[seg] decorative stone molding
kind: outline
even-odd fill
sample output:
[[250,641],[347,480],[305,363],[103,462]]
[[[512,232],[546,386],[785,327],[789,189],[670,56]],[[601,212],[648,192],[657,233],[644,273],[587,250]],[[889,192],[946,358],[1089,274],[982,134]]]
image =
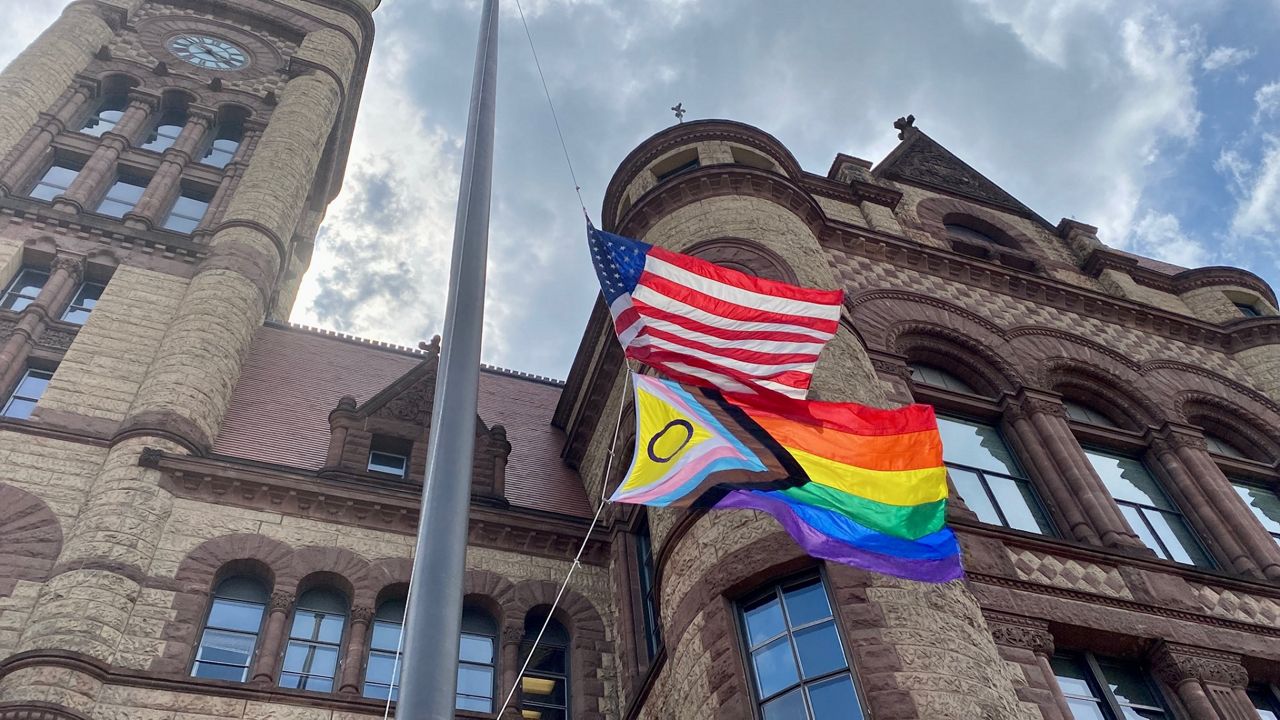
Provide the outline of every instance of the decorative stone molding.
[[1050,656],[1055,652],[1054,639],[1048,628],[1047,621],[1039,620],[996,612],[986,611],[984,615],[996,644],[1005,646],[1026,649],[1041,655]]
[[1175,687],[1188,680],[1245,688],[1249,682],[1248,672],[1242,665],[1238,655],[1161,641],[1152,654],[1152,671],[1159,679]]
[[296,596],[291,592],[276,590],[271,593],[268,605],[269,611],[276,612],[287,612],[292,609],[296,601]]
[[353,606],[350,611],[350,616],[353,623],[361,623],[366,625],[370,624],[375,616],[375,609],[367,606]]

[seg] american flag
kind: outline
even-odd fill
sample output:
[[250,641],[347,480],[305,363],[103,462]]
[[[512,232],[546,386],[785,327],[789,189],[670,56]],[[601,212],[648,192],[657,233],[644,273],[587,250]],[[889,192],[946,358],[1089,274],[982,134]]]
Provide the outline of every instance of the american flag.
[[627,356],[650,366],[681,382],[714,387],[733,396],[773,393],[804,399],[820,352],[837,330],[844,292],[809,289],[755,277],[631,239],[587,227],[593,263],[620,342]]

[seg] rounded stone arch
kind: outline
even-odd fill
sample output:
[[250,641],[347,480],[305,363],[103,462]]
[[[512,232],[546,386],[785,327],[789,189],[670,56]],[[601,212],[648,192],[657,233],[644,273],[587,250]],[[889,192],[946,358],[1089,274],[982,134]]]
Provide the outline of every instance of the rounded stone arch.
[[1139,432],[1153,426],[1161,426],[1170,419],[1171,412],[1153,401],[1143,391],[1149,386],[1139,374],[1130,371],[1120,375],[1096,366],[1087,365],[1070,358],[1048,358],[1040,364],[1039,373],[1045,388],[1063,396],[1064,400],[1075,402],[1102,413],[1118,427]]
[[1219,437],[1241,452],[1248,459],[1269,464],[1275,463],[1280,457],[1280,418],[1268,411],[1269,420],[1237,403],[1198,390],[1180,392],[1177,397],[1178,412],[1182,420],[1201,429],[1205,434]]
[[369,563],[367,587],[373,592],[372,596],[352,599],[354,603],[368,606],[375,609],[384,601],[398,597],[406,597],[412,571],[412,559],[403,557],[375,559]]
[[727,268],[766,279],[794,284],[798,282],[795,273],[781,256],[759,243],[748,239],[732,237],[726,237],[697,241],[683,250],[684,254],[692,255]]
[[10,595],[19,581],[42,582],[48,578],[62,549],[63,537],[60,521],[44,501],[32,494],[15,487],[0,483],[0,598]]
[[99,100],[111,94],[124,94],[135,88],[142,87],[145,83],[145,77],[121,71],[117,67],[103,72],[97,76],[97,92],[94,99]]
[[358,599],[371,603],[378,589],[373,588],[369,562],[361,556],[344,548],[328,546],[307,546],[295,551],[288,566],[278,577],[277,584],[280,589],[298,595],[320,582],[330,583],[347,594],[353,607],[359,604]]
[[846,298],[845,306],[852,324],[858,328],[860,337],[866,347],[885,352],[893,352],[894,343],[893,330],[913,322],[945,328],[973,339],[989,347],[998,348],[1005,344],[998,325],[959,305],[911,291],[892,289],[875,289],[861,292]]
[[897,324],[887,332],[893,353],[906,357],[908,364],[917,363],[934,366],[953,374],[985,397],[995,397],[1005,392],[1014,392],[1024,384],[1021,374],[1000,350],[1005,341],[995,336],[976,339],[947,326],[931,323],[908,321]]
[[1018,326],[1003,332],[1004,338],[1035,368],[1032,379],[1043,385],[1047,385],[1047,380],[1041,373],[1045,367],[1044,363],[1051,359],[1069,359],[1083,366],[1101,368],[1114,375],[1128,376],[1137,374],[1141,365],[1128,356],[1082,336],[1061,329],[1036,326]]
[[90,720],[86,716],[57,704],[41,702],[22,702],[24,703],[0,705],[0,720]]
[[[465,574],[463,587],[464,595],[464,605],[471,605],[482,608],[493,617],[499,628],[504,628],[513,617],[512,607],[515,602],[516,585],[505,577],[491,571],[476,569],[468,569]],[[516,618],[523,621],[523,615]]]
[[[552,616],[566,627],[570,635],[570,663],[572,672],[570,676],[571,702],[574,717],[586,720],[600,720],[604,717],[600,710],[604,697],[604,654],[612,654],[612,642],[607,639],[603,618],[592,602],[571,588],[566,588]],[[514,585],[508,618],[503,626],[504,639],[510,639],[517,629],[523,635],[525,618],[534,610],[552,606],[560,589],[557,583],[539,580],[526,580]]]
[[973,204],[949,197],[929,197],[919,202],[915,207],[915,214],[922,228],[932,236],[941,239],[948,238],[947,224],[956,224],[971,228],[988,236],[999,246],[1033,255],[1036,246],[1035,241],[994,212]]

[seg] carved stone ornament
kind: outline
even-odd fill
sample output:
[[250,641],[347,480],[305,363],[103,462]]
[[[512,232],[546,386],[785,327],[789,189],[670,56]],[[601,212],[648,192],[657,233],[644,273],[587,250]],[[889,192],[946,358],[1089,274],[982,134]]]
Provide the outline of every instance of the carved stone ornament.
[[164,452],[158,448],[150,447],[145,447],[142,451],[139,457],[138,464],[143,467],[157,467],[164,456]]
[[908,180],[912,180],[946,188],[981,200],[1021,210],[1023,206],[1018,200],[976,171],[927,135],[912,127],[913,132],[904,133],[905,138],[910,144],[901,155],[894,160],[892,166],[883,172],[887,175]]
[[1160,680],[1175,686],[1185,681],[1192,680],[1243,688],[1249,684],[1249,675],[1240,663],[1238,656],[1197,648],[1166,644],[1162,644],[1154,653],[1152,665],[1153,672]]
[[518,644],[524,639],[524,632],[522,628],[511,626],[506,626],[502,632],[503,644]]
[[1045,414],[1065,419],[1067,416],[1065,407],[1061,402],[1040,398],[1028,398],[1021,403],[1022,409],[1029,414]]
[[375,615],[375,609],[365,606],[353,606],[351,609],[351,618],[353,623],[362,623],[366,625],[371,623]]
[[993,638],[997,645],[1026,649],[1041,655],[1051,656],[1055,649],[1054,640],[1045,623],[1029,619],[995,613],[989,613],[986,618]]
[[296,599],[294,594],[284,591],[273,591],[270,597],[268,606],[270,612],[287,612],[292,609]]
[[1200,451],[1208,451],[1208,447],[1207,442],[1203,436],[1198,436],[1178,432],[1180,433],[1170,433],[1167,437],[1168,444],[1174,449],[1185,448]]
[[67,272],[71,277],[73,282],[78,282],[83,278],[84,265],[84,261],[82,257],[60,254],[54,258],[51,267],[54,271],[62,270]]
[[425,379],[416,383],[389,402],[377,411],[376,415],[425,426],[429,425],[433,407],[435,383],[434,372],[429,379]]
[[77,332],[53,328],[48,328],[39,335],[38,342],[40,346],[65,352],[71,345],[77,336]]

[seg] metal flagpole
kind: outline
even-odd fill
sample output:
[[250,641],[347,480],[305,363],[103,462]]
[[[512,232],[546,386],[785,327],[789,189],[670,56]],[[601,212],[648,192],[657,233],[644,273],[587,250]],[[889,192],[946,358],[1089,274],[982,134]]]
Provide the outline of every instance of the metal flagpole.
[[396,712],[396,720],[452,720],[454,716],[457,669],[477,402],[491,187],[497,62],[498,0],[484,0],[477,49],[455,229],[448,298],[429,439],[425,478],[410,590],[404,626],[405,644],[401,689]]

